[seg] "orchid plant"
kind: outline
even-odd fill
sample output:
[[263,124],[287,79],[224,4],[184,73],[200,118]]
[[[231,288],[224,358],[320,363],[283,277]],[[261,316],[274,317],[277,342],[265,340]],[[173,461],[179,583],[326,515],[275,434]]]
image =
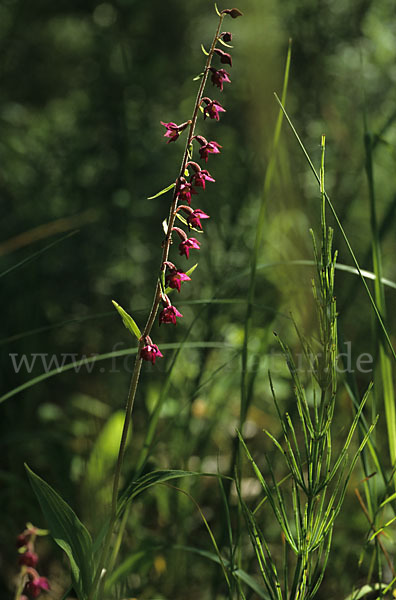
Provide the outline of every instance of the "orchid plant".
[[[177,141],[183,132],[187,130],[187,138],[178,175],[174,183],[149,199],[155,199],[173,189],[168,218],[163,224],[165,237],[163,241],[159,271],[151,309],[142,331],[131,316],[117,303],[113,303],[128,330],[138,339],[138,345],[125,412],[125,416],[113,481],[110,513],[98,540],[93,543],[90,534],[71,508],[47,483],[27,467],[29,478],[49,525],[51,534],[57,543],[66,553],[70,561],[73,588],[79,600],[99,600],[103,597],[106,581],[114,564],[120,541],[113,542],[120,518],[130,502],[135,496],[156,483],[191,473],[172,471],[150,473],[131,482],[120,495],[119,491],[128,433],[143,360],[155,364],[157,359],[164,357],[157,344],[153,342],[151,335],[159,311],[159,324],[176,324],[176,319],[184,317],[172,303],[168,294],[173,290],[181,291],[182,283],[191,281],[191,275],[196,265],[186,272],[169,260],[173,238],[177,236],[179,255],[190,259],[190,251],[201,250],[200,241],[190,235],[191,231],[202,232],[203,228],[202,221],[210,218],[204,209],[192,207],[192,197],[198,195],[198,190],[205,191],[206,183],[214,183],[215,179],[206,168],[210,155],[220,154],[222,147],[217,141],[210,141],[196,132],[199,115],[217,122],[226,110],[219,101],[203,95],[209,77],[212,84],[223,93],[224,83],[231,83],[230,73],[215,62],[232,67],[232,56],[217,45],[231,48],[232,33],[228,31],[222,31],[224,18],[235,19],[243,14],[238,8],[220,10],[215,6],[219,21],[209,52],[202,46],[206,61],[203,71],[195,80],[200,82],[191,118],[179,125],[174,122],[161,121],[168,144]],[[24,594],[29,598],[35,598],[44,590],[48,589],[46,581],[33,574],[33,566],[27,565],[28,580],[24,588]],[[200,164],[193,160],[194,146],[198,151]],[[176,226],[176,220],[185,227]],[[22,600],[23,596],[19,595],[17,600]]]

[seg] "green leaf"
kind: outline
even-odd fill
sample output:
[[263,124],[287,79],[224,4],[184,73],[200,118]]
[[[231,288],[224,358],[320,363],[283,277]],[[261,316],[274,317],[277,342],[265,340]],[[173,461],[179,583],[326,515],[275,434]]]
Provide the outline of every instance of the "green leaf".
[[193,80],[193,81],[197,81],[201,79],[204,75],[204,72],[201,72],[201,73],[194,77]]
[[221,17],[221,14],[218,9],[217,4],[218,3],[214,3],[215,9],[216,12],[219,17]]
[[204,54],[204,55],[209,56],[209,54],[206,50],[203,44],[201,42],[201,49]]
[[113,300],[112,301],[114,306],[120,315],[126,328],[135,335],[139,341],[141,337],[141,332],[139,328],[133,318],[119,305]]
[[111,590],[114,584],[119,582],[130,576],[131,572],[141,572],[141,567],[148,563],[151,565],[153,563],[155,556],[154,552],[159,550],[163,551],[163,547],[155,548],[150,547],[148,550],[140,550],[130,555],[119,565],[115,571],[111,573],[110,577],[105,580],[105,591]]
[[150,199],[148,200],[154,199],[166,193],[175,187],[176,183],[174,182],[167,187],[161,190],[161,191],[156,194],[146,199]]
[[356,590],[351,594],[344,599],[346,600],[359,600],[368,595],[376,591],[384,590],[386,587],[386,585],[382,583],[376,583],[372,585],[367,584],[360,588],[361,589]]
[[388,503],[395,500],[396,498],[396,492],[394,493],[383,501],[380,506],[379,508],[381,508],[385,506]]
[[222,40],[222,38],[219,38],[218,40],[222,45],[227,47],[228,48],[234,48],[234,46],[230,45]]
[[187,276],[189,276],[194,272],[198,265],[198,263],[197,263],[189,269],[186,273]]
[[25,464],[30,483],[39,502],[42,511],[48,523],[51,535],[55,541],[66,553],[70,561],[73,586],[80,600],[86,600],[92,583],[94,568],[93,562],[92,541],[88,531],[71,508],[52,487],[36,474]]
[[[238,568],[233,570],[233,575],[248,585],[251,589],[255,591],[258,596],[266,600],[270,600],[268,593],[260,586],[256,580],[242,569]],[[213,552],[198,548],[180,545],[170,546],[170,549],[181,550],[188,552],[194,553],[210,560],[220,565],[220,558]],[[232,564],[225,558],[221,558],[227,568],[229,568]]]
[[153,486],[174,479],[195,476],[209,475],[207,474],[189,471],[177,470],[158,470],[144,475],[135,480],[130,483],[120,497],[117,512],[118,517],[126,507],[126,506],[130,501],[143,492]]
[[[94,443],[86,464],[85,475],[82,487],[87,497],[95,497],[97,503],[102,498],[105,505],[111,495],[110,491],[112,483],[110,475],[117,460],[120,442],[125,418],[125,414],[124,410],[118,410],[111,415],[102,428]],[[131,436],[131,427],[128,433],[128,444]]]

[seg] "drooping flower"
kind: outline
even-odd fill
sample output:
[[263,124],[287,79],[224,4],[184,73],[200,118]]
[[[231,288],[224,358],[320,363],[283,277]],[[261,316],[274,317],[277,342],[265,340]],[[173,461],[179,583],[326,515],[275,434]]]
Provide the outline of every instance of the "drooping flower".
[[205,190],[205,182],[207,181],[211,182],[215,182],[215,180],[206,169],[201,169],[200,165],[190,160],[187,164],[187,168],[190,167],[192,168],[194,172],[190,178],[190,183],[197,187],[201,187]]
[[191,122],[192,121],[188,121],[180,125],[175,124],[177,123],[171,122],[166,123],[162,121],[161,120],[161,124],[166,128],[166,132],[163,137],[165,137],[171,138],[166,142],[169,143],[177,140],[181,133]]
[[190,249],[200,249],[200,244],[197,239],[193,238],[188,238],[184,240],[179,244],[179,251],[181,256],[185,255],[188,260],[189,257],[189,253]]
[[230,54],[223,51],[223,50],[217,48],[213,51],[220,57],[220,62],[223,64],[227,64],[231,66],[232,68],[232,58]]
[[191,204],[191,195],[197,193],[192,187],[192,183],[188,183],[184,177],[181,177],[178,182],[178,186],[177,197],[180,201],[185,201],[189,204]]
[[204,119],[209,116],[212,119],[219,121],[220,116],[219,113],[222,112],[226,112],[222,105],[218,101],[214,100],[213,101],[206,97],[205,96],[202,100],[206,105],[203,110],[204,112]]
[[221,69],[217,70],[213,67],[209,67],[212,74],[211,76],[211,80],[213,84],[220,88],[220,91],[223,91],[223,84],[226,82],[232,83],[229,77],[229,73],[224,69]]
[[24,565],[30,567],[35,567],[37,564],[39,556],[34,552],[30,550],[28,550],[25,552],[20,556],[18,561],[19,565]]
[[208,215],[200,209],[196,209],[192,211],[192,212],[187,218],[187,222],[189,226],[193,227],[197,227],[201,229],[203,229],[200,219],[206,219],[211,217]]
[[228,43],[232,41],[232,33],[230,32],[222,32],[219,36],[224,42]]
[[140,352],[140,356],[143,360],[151,362],[154,365],[157,357],[163,357],[163,356],[159,349],[157,345],[152,343],[150,339],[147,344],[142,348]]
[[184,281],[189,281],[192,279],[182,271],[179,270],[175,268],[169,270],[169,271],[166,275],[165,279],[166,285],[173,289],[176,289],[180,293],[181,283]]
[[207,162],[209,154],[213,154],[220,153],[219,148],[222,148],[222,146],[216,142],[212,141],[208,142],[202,135],[198,135],[194,137],[199,143],[201,147],[199,151],[201,159],[205,160]]
[[190,180],[191,184],[197,187],[201,187],[205,190],[205,182],[207,181],[211,182],[215,182],[215,180],[206,169],[202,169],[192,174],[192,175]]
[[24,588],[23,593],[26,594],[32,598],[37,598],[42,591],[47,591],[51,588],[47,579],[47,578],[39,576],[36,571],[33,575],[33,569],[31,573],[30,571],[28,576],[32,578],[26,583]]
[[159,326],[163,323],[171,323],[176,325],[176,318],[179,317],[183,317],[183,315],[177,310],[175,306],[169,304],[169,305],[164,307],[164,308],[159,315]]

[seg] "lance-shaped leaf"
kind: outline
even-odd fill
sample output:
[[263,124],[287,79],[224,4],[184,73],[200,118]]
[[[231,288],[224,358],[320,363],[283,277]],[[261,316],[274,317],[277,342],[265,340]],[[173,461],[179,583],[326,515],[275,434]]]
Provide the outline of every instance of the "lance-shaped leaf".
[[210,475],[208,474],[189,471],[177,470],[159,470],[148,473],[129,483],[129,484],[125,490],[121,495],[119,499],[117,512],[119,517],[123,511],[131,500],[146,490],[155,485],[166,482],[173,479],[194,476]]
[[198,264],[197,262],[196,264],[191,267],[187,272],[186,270],[186,275],[190,276],[195,270],[197,268]]
[[166,193],[175,187],[176,183],[174,182],[168,186],[160,191],[156,194],[146,199],[150,199],[148,200],[154,199]]
[[219,38],[218,40],[222,45],[228,47],[226,48],[231,48],[231,49],[235,47],[231,45],[222,40],[222,38]]
[[118,304],[113,300],[112,302],[114,306],[120,315],[126,328],[134,335],[139,341],[141,337],[141,332],[139,328],[133,318]]
[[52,487],[25,465],[31,486],[38,500],[49,527],[51,535],[57,544],[62,548],[69,558],[71,569],[72,583],[79,600],[86,600],[91,587],[94,569],[93,560],[92,541],[88,531],[71,508]]

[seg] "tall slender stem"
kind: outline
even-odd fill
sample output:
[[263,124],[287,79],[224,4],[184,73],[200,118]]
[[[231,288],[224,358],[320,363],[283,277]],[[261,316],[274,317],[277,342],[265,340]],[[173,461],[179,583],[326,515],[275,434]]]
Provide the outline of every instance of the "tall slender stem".
[[[145,343],[145,338],[149,335],[154,324],[161,298],[161,286],[159,277],[157,283],[151,309],[139,343],[131,379],[125,412],[124,422],[113,483],[111,509],[108,531],[105,538],[90,594],[88,600],[94,599],[110,549],[112,535],[117,519],[117,501],[121,472],[124,459],[130,422],[142,365],[141,350]],[[199,110],[208,76],[211,63],[223,20],[225,15],[221,13],[218,25],[207,59],[196,98],[182,161],[179,173],[178,179],[184,175],[190,153],[190,148],[193,138]],[[174,190],[167,223],[167,230],[164,242],[159,273],[161,274],[166,268],[172,237],[172,230],[175,220],[178,201],[178,189],[176,184]]]

